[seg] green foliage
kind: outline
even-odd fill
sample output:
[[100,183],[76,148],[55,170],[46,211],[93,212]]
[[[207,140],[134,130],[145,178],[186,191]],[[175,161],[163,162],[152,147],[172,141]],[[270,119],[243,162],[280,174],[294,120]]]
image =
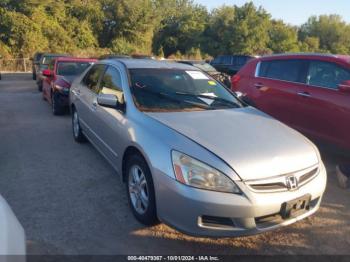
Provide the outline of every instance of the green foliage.
[[298,29],[294,27],[284,24],[283,21],[272,21],[271,25],[268,31],[269,35],[269,41],[267,45],[270,50],[275,53],[292,52],[299,52]]
[[164,54],[166,57],[176,53],[178,51],[184,54],[188,53],[193,48],[199,48],[201,43],[202,35],[207,25],[208,15],[207,11],[203,6],[195,5],[189,1],[183,0],[181,1],[174,1],[175,6],[172,6],[173,10],[173,14],[169,9],[168,16],[163,17],[165,18],[160,21],[160,26],[157,32],[155,33],[153,41],[153,52],[159,55],[158,51],[162,47]]
[[337,53],[350,54],[350,25],[345,23],[340,16],[336,15],[323,15],[318,17],[312,16],[314,17],[309,18],[308,22],[303,25],[300,30],[299,34],[302,41],[304,41],[309,37],[319,38],[319,49],[333,53]]
[[149,54],[153,53],[161,57],[168,57],[200,59],[221,54],[257,54],[289,52],[326,52],[350,54],[350,25],[344,22],[341,17],[334,15],[311,17],[302,27],[296,27],[286,24],[282,21],[272,20],[269,14],[261,7],[257,7],[251,2],[241,6],[222,6],[209,12],[206,8],[193,2],[192,0],[57,0],[0,0],[0,55],[4,57],[30,56],[36,51],[61,52],[89,56],[96,56],[106,53],[129,54],[136,53]]

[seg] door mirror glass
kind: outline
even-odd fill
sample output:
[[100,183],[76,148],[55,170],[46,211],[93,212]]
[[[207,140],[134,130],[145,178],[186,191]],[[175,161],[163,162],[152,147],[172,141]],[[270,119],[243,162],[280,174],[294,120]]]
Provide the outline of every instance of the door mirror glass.
[[112,94],[99,94],[97,97],[97,102],[100,106],[112,108],[117,108],[118,104],[119,104],[117,96],[116,96]]
[[46,69],[44,70],[43,70],[42,74],[44,75],[42,76],[51,77],[52,75],[52,74],[51,70],[47,69]]
[[338,88],[340,91],[350,93],[350,80],[348,80],[341,82],[338,86]]

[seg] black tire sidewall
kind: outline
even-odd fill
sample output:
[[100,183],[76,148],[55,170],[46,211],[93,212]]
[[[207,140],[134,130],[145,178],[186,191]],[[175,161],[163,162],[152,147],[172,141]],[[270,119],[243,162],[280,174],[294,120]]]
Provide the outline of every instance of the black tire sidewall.
[[55,92],[53,92],[52,96],[51,100],[52,99],[51,103],[52,109],[53,114],[55,115],[59,115],[63,114],[63,110],[62,106],[61,106],[58,98],[59,94]]
[[[149,168],[146,162],[143,157],[138,154],[136,154],[129,157],[127,161],[126,172],[126,185],[128,201],[133,214],[138,221],[145,225],[156,225],[159,221],[157,217],[156,210],[156,206],[154,186],[152,176]],[[145,176],[148,189],[149,199],[149,204],[147,209],[144,214],[139,214],[134,208],[130,198],[129,189],[129,174],[130,168],[134,165],[138,165],[142,170]]]
[[[83,133],[82,132],[81,127],[79,121],[79,116],[75,108],[74,110],[73,108],[72,112],[71,117],[72,115],[72,127],[73,137],[75,141],[79,143],[83,143],[86,142],[86,139]],[[77,114],[78,116],[78,123],[79,129],[78,136],[75,135],[74,128],[74,114]]]

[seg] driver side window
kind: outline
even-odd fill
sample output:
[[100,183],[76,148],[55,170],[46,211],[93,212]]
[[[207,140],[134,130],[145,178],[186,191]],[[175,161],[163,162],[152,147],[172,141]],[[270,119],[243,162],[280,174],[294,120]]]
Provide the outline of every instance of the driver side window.
[[112,94],[114,95],[119,99],[117,100],[122,101],[123,97],[122,83],[120,71],[115,68],[109,65],[101,81],[100,88],[101,86],[99,93],[104,94]]
[[99,88],[98,86],[99,80],[103,72],[104,72],[105,66],[101,64],[97,64],[97,65],[92,66],[92,68],[87,72],[82,81],[82,85],[86,86],[89,89],[95,93],[97,93],[99,92]]

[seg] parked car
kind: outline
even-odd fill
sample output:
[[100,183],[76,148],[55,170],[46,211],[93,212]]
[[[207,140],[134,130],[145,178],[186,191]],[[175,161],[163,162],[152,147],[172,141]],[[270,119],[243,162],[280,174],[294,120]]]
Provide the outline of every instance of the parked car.
[[241,92],[247,101],[256,107],[308,136],[322,142],[346,149],[350,149],[350,139],[349,135],[350,129],[350,56],[345,56],[322,54],[286,54],[263,57],[250,62],[237,74],[232,77],[232,90]]
[[230,88],[231,86],[230,76],[224,73],[219,72],[212,66],[208,63],[202,60],[179,60],[176,62],[181,63],[191,65],[205,72],[211,76],[218,81],[219,81],[225,85],[226,87]]
[[39,66],[40,60],[43,54],[42,52],[36,52],[33,57],[32,60],[32,76],[33,80],[36,80],[37,73],[35,72],[39,71]]
[[[0,194],[0,233],[1,231],[0,238],[0,260],[5,262],[10,261],[25,261],[26,249],[26,242],[24,229],[21,225],[13,212],[10,207],[2,196]],[[17,256],[15,260],[14,256]]]
[[319,207],[326,184],[326,171],[316,147],[302,135],[254,108],[245,105],[221,84],[195,67],[178,63],[137,59],[115,59],[99,61],[73,83],[70,91],[73,137],[78,142],[82,142],[87,138],[109,162],[121,176],[126,185],[128,197],[133,214],[142,224],[151,225],[159,220],[181,231],[192,235],[213,236],[234,236],[255,234],[293,223],[316,212]]
[[59,57],[59,58],[52,59],[48,69],[43,70],[43,75],[45,78],[43,81],[43,90],[42,94],[44,99],[48,101],[51,105],[53,114],[58,115],[62,114],[69,109],[69,91],[71,84],[75,78],[85,71],[93,63],[97,61],[96,59],[77,58],[71,57]]
[[237,73],[249,60],[254,58],[256,57],[245,55],[220,55],[215,58],[215,59],[211,61],[211,65],[216,68],[219,72],[225,73],[229,75],[233,75]]
[[38,68],[39,70],[36,71],[36,81],[38,88],[38,89],[41,93],[43,85],[43,79],[46,77],[42,75],[43,70],[48,69],[50,62],[54,59],[58,57],[66,57],[69,55],[61,54],[57,54],[43,53],[39,63]]

